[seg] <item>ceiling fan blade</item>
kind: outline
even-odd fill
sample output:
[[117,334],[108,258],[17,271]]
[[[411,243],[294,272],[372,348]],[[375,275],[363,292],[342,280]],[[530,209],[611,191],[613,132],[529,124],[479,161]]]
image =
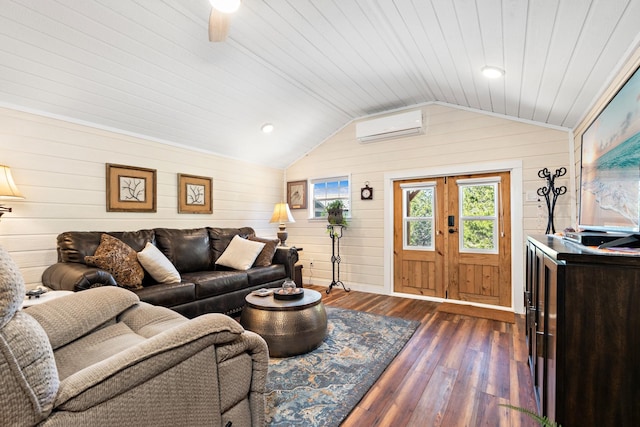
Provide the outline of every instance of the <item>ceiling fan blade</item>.
[[212,7],[209,22],[209,38],[210,42],[220,42],[225,41],[229,31],[230,19],[230,15],[219,11]]

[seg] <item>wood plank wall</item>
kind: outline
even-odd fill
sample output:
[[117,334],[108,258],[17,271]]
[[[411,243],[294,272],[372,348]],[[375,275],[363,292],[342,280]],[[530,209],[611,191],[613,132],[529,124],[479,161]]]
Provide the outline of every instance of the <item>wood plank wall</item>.
[[[341,278],[349,285],[359,289],[374,292],[382,292],[384,284],[384,206],[383,193],[384,175],[389,172],[410,171],[453,165],[515,160],[521,160],[523,165],[523,234],[545,232],[547,213],[544,203],[526,202],[526,193],[535,191],[546,184],[537,174],[539,170],[546,167],[553,171],[560,167],[571,168],[569,130],[549,127],[440,104],[422,106],[427,129],[424,135],[364,144],[360,144],[355,138],[355,122],[348,125],[286,170],[288,181],[350,174],[352,184],[352,218],[341,244]],[[297,222],[288,226],[290,244],[303,247],[301,255],[305,283],[328,285],[331,281],[331,246],[323,221],[309,220],[307,211],[293,210]],[[572,224],[570,197],[560,197],[556,210],[556,229],[560,230]],[[359,194],[366,181],[374,188],[374,200],[361,201]],[[568,174],[556,182],[556,186],[567,185],[569,194],[574,189]]]
[[[283,196],[283,171],[211,154],[186,149],[177,145],[165,144],[84,125],[0,107],[0,163],[10,166],[17,185],[26,200],[0,203],[13,208],[13,212],[4,215],[0,223],[0,244],[8,250],[20,268],[28,286],[38,286],[43,269],[56,261],[56,236],[61,232],[71,230],[134,230],[153,227],[190,228],[205,226],[254,226],[258,235],[275,237],[277,226],[268,223],[274,206]],[[128,213],[106,212],[105,162],[157,169],[157,213]],[[177,173],[213,177],[213,214],[205,215],[177,213]]]

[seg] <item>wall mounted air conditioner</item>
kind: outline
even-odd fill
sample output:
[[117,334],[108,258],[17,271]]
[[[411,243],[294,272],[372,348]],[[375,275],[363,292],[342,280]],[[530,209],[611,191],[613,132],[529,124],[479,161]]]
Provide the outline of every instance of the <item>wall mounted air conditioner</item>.
[[407,112],[388,116],[364,121],[360,122],[356,124],[356,137],[361,143],[365,143],[406,136],[424,133],[422,110],[414,110]]

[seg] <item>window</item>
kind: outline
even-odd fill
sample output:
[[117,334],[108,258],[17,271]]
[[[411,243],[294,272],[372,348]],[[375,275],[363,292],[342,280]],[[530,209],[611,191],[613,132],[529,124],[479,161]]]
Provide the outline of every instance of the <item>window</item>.
[[312,218],[322,218],[326,217],[327,213],[325,209],[326,205],[336,200],[342,200],[344,205],[344,217],[350,217],[350,182],[348,176],[339,176],[341,177],[323,178],[311,180],[312,196]]
[[426,182],[422,183],[402,184],[403,208],[403,249],[426,250],[434,250],[435,196],[435,182]]
[[498,253],[498,193],[499,177],[480,179],[458,180],[459,189],[460,229],[460,252],[471,252]]

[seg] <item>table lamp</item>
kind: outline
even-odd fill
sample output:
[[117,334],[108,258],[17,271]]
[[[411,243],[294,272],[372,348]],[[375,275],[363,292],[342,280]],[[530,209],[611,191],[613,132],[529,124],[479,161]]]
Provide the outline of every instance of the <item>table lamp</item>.
[[[9,167],[4,165],[0,165],[0,199],[24,199],[23,195],[19,191],[13,180],[11,172]],[[11,212],[13,208],[2,206],[0,206],[0,217],[7,212]]]
[[281,246],[285,246],[285,242],[288,236],[286,229],[285,223],[291,223],[295,222],[287,203],[277,203],[275,206],[272,217],[271,218],[270,223],[279,223],[279,230],[277,236],[281,242]]

